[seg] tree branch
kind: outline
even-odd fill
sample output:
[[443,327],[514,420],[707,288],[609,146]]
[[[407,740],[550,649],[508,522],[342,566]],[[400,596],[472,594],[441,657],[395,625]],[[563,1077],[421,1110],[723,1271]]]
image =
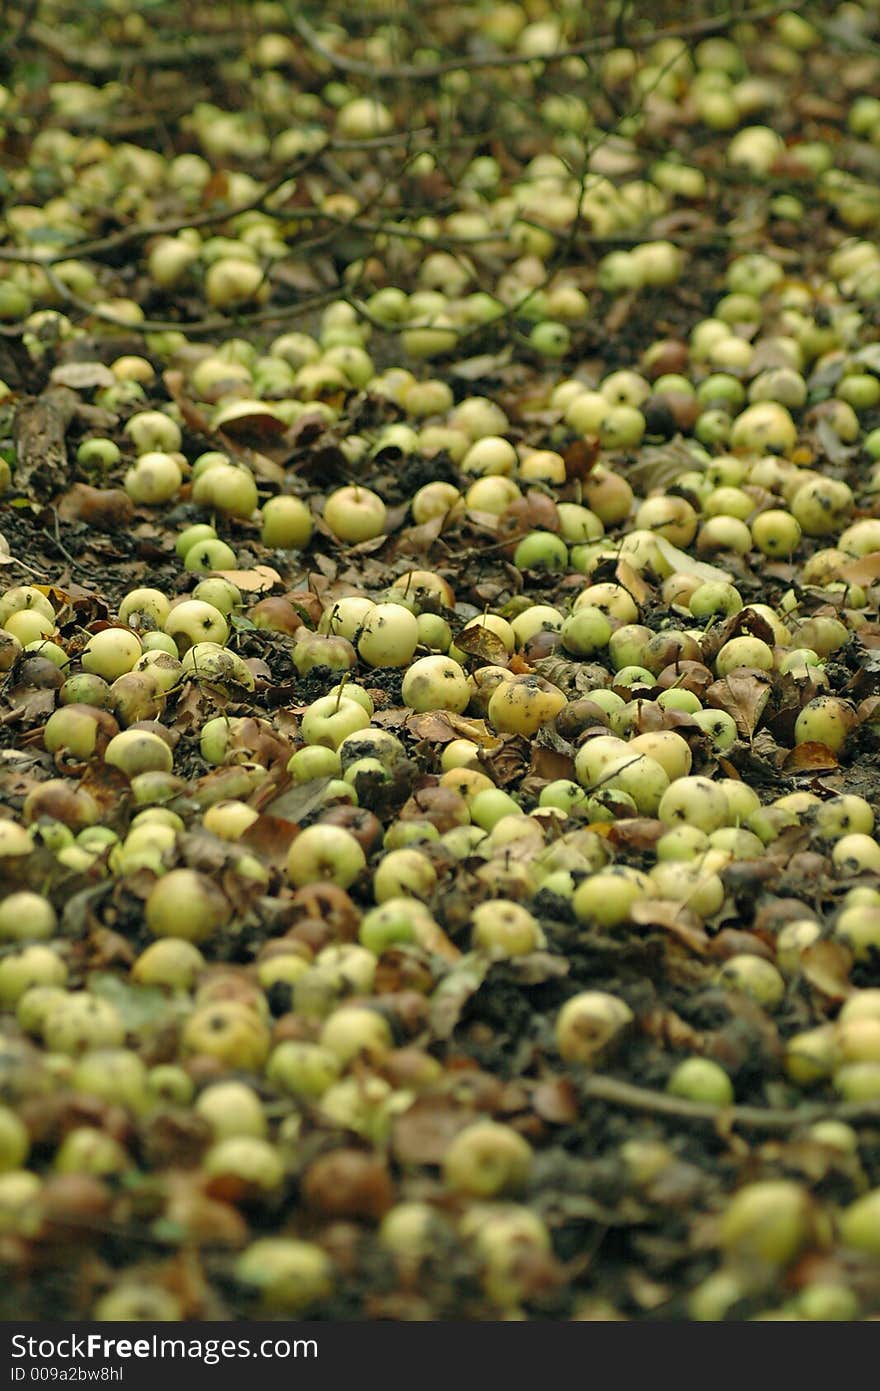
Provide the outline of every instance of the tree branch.
[[[617,46],[618,38],[614,33],[595,37],[541,54],[487,54],[445,60],[431,64],[411,64],[390,68],[380,68],[367,61],[349,57],[328,47],[305,18],[288,3],[286,7],[291,26],[312,50],[339,71],[368,78],[373,82],[431,79],[456,71],[513,68],[540,62],[547,64],[606,52]],[[671,26],[628,38],[628,47],[639,50],[669,38],[701,38],[724,32],[738,23],[757,23],[777,16],[790,8],[790,4],[778,3],[702,19],[688,24]]]
[[749,1106],[720,1107],[690,1101],[603,1075],[591,1075],[581,1084],[585,1097],[627,1109],[643,1111],[677,1120],[716,1127],[730,1125],[758,1131],[789,1132],[820,1121],[832,1119],[853,1125],[880,1123],[880,1101],[831,1105],[811,1104],[790,1109]]

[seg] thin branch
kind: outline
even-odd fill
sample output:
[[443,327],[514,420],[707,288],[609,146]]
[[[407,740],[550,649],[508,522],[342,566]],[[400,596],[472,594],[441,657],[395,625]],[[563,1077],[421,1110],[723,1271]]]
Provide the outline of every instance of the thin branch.
[[70,43],[68,36],[46,24],[32,23],[27,37],[68,66],[96,74],[118,74],[121,68],[135,64],[151,69],[197,66],[215,59],[241,54],[242,41],[240,32],[211,36],[205,38],[190,34],[168,42],[162,42],[146,47],[111,47],[98,43],[91,49],[80,50]]
[[880,1123],[880,1101],[834,1105],[811,1104],[790,1109],[750,1106],[721,1107],[690,1101],[603,1075],[591,1075],[581,1085],[585,1096],[627,1109],[643,1111],[677,1120],[716,1127],[739,1126],[751,1130],[789,1132],[817,1122],[832,1119],[853,1125]]
[[[36,265],[43,269],[70,259],[101,255],[136,241],[141,241],[162,235],[174,235],[182,230],[221,224],[248,212],[260,209],[268,198],[288,181],[301,175],[329,152],[348,151],[369,152],[408,143],[415,136],[431,133],[429,126],[418,130],[355,141],[336,141],[329,139],[294,167],[281,172],[266,183],[259,192],[248,199],[223,209],[145,224],[131,224],[107,236],[74,242],[48,255],[0,248],[0,262]],[[289,220],[314,220],[320,218],[337,221],[346,227],[352,224],[349,219],[337,218],[318,209],[297,209],[283,215]]]
[[39,0],[27,0],[17,26],[10,29],[0,41],[0,53],[4,53],[8,50],[14,50],[26,37],[31,27],[38,8]]
[[[600,35],[575,44],[538,54],[487,54],[444,60],[431,64],[412,64],[382,69],[367,61],[349,57],[326,46],[306,19],[287,4],[289,23],[312,50],[339,71],[368,78],[373,82],[430,79],[458,71],[525,67],[538,62],[548,64],[609,51],[618,44],[617,34]],[[698,20],[688,24],[671,26],[628,38],[628,48],[641,49],[670,38],[696,39],[722,33],[739,23],[756,23],[776,17],[790,8],[790,4],[780,3]]]
[[50,266],[44,265],[43,269],[52,287],[62,300],[89,318],[132,333],[149,332],[161,332],[175,330],[198,336],[211,333],[223,333],[253,325],[284,321],[325,305],[338,297],[342,287],[338,285],[299,300],[296,304],[284,306],[268,306],[264,309],[233,315],[218,315],[198,320],[172,320],[144,319],[134,322],[119,317],[94,305],[73,292],[55,273]]

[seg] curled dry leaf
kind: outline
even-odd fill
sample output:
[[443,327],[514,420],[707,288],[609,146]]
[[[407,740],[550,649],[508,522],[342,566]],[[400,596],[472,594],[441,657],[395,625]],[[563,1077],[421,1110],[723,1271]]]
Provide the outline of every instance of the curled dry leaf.
[[849,978],[853,963],[852,953],[842,942],[825,939],[808,946],[800,955],[800,964],[803,975],[812,987],[831,1001],[839,1002],[847,998],[854,990]]
[[[732,582],[733,578],[730,572],[716,566],[697,560],[675,546],[664,537],[658,534],[655,538],[655,542],[665,561],[672,566],[675,572],[687,575],[705,582]],[[689,466],[693,468],[693,461]]]
[[496,354],[485,354],[462,360],[451,365],[448,369],[451,375],[466,381],[477,381],[497,379],[505,367],[510,364],[513,354],[511,345]]
[[178,369],[169,369],[163,373],[163,382],[170,396],[180,410],[183,421],[192,432],[207,438],[212,434],[212,427],[208,417],[187,395],[184,389],[185,383],[184,373]]
[[576,440],[566,448],[563,454],[567,481],[583,480],[590,474],[598,459],[600,451],[599,440],[597,436],[589,436],[582,439]]
[[699,955],[709,955],[710,940],[703,927],[701,919],[683,904],[674,903],[664,899],[643,899],[632,906],[629,916],[637,925],[661,928],[669,933],[690,950]]
[[282,417],[265,402],[254,400],[236,400],[220,407],[212,418],[212,427],[215,432],[222,433],[236,439],[252,439],[264,440],[283,435],[287,427]]
[[571,1080],[566,1077],[547,1076],[537,1083],[531,1094],[531,1104],[536,1114],[543,1120],[551,1124],[562,1125],[572,1125],[579,1119],[580,1107],[577,1092]]
[[549,981],[563,979],[569,974],[570,968],[568,961],[562,957],[545,951],[538,951],[512,958],[505,963],[506,970],[519,984],[529,986],[543,984]]
[[615,577],[617,581],[631,596],[640,607],[646,603],[650,597],[652,591],[640,573],[633,568],[626,559],[619,559],[615,569]]
[[548,782],[558,779],[572,780],[575,776],[575,765],[573,755],[538,743],[532,745],[531,758],[528,776]]
[[452,1036],[467,1002],[481,987],[491,968],[491,963],[487,957],[471,953],[462,957],[456,965],[435,989],[431,1002],[431,1027],[433,1035],[439,1039],[447,1039]]

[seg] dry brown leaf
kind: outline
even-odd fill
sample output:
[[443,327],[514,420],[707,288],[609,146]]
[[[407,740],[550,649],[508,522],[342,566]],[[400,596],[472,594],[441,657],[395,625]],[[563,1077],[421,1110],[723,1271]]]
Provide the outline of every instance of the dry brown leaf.
[[250,450],[246,457],[246,461],[257,479],[282,488],[285,478],[285,472],[283,466],[270,457],[256,450]]
[[57,516],[63,521],[74,522],[84,522],[99,531],[108,532],[119,530],[129,525],[134,513],[133,502],[123,490],[113,488],[101,489],[77,482],[60,499],[56,507]]
[[618,583],[629,592],[635,602],[641,607],[650,598],[651,590],[640,574],[624,559],[619,559],[615,571]]
[[246,400],[235,400],[221,407],[213,416],[212,427],[216,433],[226,435],[236,440],[255,438],[264,441],[284,435],[288,425],[272,408],[261,402]]
[[407,729],[415,738],[437,742],[447,743],[459,738],[467,738],[485,748],[497,747],[500,743],[499,737],[492,731],[484,721],[465,717],[448,711],[432,711],[413,715],[406,720]]
[[299,784],[272,801],[264,809],[264,813],[275,819],[282,818],[287,822],[294,825],[318,808],[325,805],[327,788],[332,779],[325,777],[310,780]]
[[284,868],[288,852],[298,832],[299,828],[296,822],[276,815],[263,813],[239,836],[239,842],[255,852],[260,860],[277,868]]
[[53,368],[50,375],[50,382],[56,386],[64,386],[76,391],[82,391],[113,386],[117,380],[112,371],[104,363],[97,362],[73,362],[61,364]]
[[393,1123],[391,1133],[391,1150],[397,1162],[404,1165],[440,1164],[453,1138],[474,1119],[473,1113],[448,1097],[440,1095],[424,1095],[418,1097]]
[[556,750],[545,745],[532,745],[532,749],[529,776],[550,782],[559,778],[571,780],[575,775],[574,758],[570,755]]
[[802,951],[800,958],[801,969],[805,978],[814,989],[833,1001],[843,1001],[855,990],[848,979],[854,959],[852,953],[843,943],[826,939],[815,943]]
[[857,635],[859,643],[868,650],[875,650],[880,647],[880,624],[876,623],[865,623],[858,630]]
[[421,524],[408,527],[398,537],[395,548],[395,555],[406,555],[425,556],[440,535],[444,527],[447,518],[443,515],[438,515]]
[[657,842],[668,829],[660,820],[644,817],[633,817],[610,823],[609,838],[618,849],[636,851],[640,853],[653,851]]
[[675,572],[692,576],[706,582],[730,582],[733,578],[730,572],[696,559],[678,548],[661,535],[657,534],[654,541],[667,563],[673,566]]
[[455,640],[456,646],[467,655],[475,658],[484,663],[491,665],[508,666],[509,654],[501,639],[487,628],[475,623],[459,633]]
[[535,1087],[531,1096],[532,1107],[540,1118],[552,1124],[566,1125],[575,1124],[580,1114],[580,1110],[577,1093],[570,1079],[565,1077],[548,1077],[541,1080]]
[[212,575],[226,579],[235,585],[240,590],[247,593],[257,593],[272,589],[283,582],[281,576],[274,568],[267,565],[258,565],[250,570],[225,570],[211,571]]
[[441,1040],[451,1038],[467,1003],[480,989],[491,967],[488,956],[479,956],[473,953],[462,957],[449,973],[443,978],[435,989],[431,998],[431,1027],[434,1037]]
[[795,746],[787,755],[782,766],[785,772],[823,771],[833,769],[839,766],[837,757],[827,745],[813,741],[806,741]]
[[734,719],[740,737],[747,740],[751,738],[767,705],[770,693],[770,680],[764,673],[749,669],[740,669],[708,686],[704,697],[707,704],[728,714]]
[[539,985],[551,980],[563,979],[569,973],[570,967],[567,959],[546,951],[538,951],[510,958],[505,964],[507,972],[521,985]]
[[839,576],[849,583],[863,587],[873,585],[880,577],[880,552],[873,552],[849,563],[841,567],[838,572]]
[[416,928],[416,937],[419,947],[430,954],[452,963],[456,963],[462,959],[462,952],[454,944],[442,928],[435,922],[427,920]]
[[598,436],[589,436],[585,438],[576,440],[566,448],[563,458],[565,464],[566,476],[569,481],[585,479],[591,472],[599,456],[600,449]]
[[481,765],[496,784],[503,787],[515,782],[525,774],[528,765],[526,756],[528,748],[526,741],[517,735],[506,734],[501,736],[493,746],[481,750],[479,760]]
[[213,431],[207,415],[185,394],[185,378],[183,372],[177,369],[169,369],[163,373],[163,385],[180,410],[184,422],[193,433],[209,437]]
[[683,904],[679,904],[663,899],[645,899],[634,904],[630,912],[630,919],[638,925],[663,928],[697,955],[709,955],[710,940],[704,929],[700,918]]

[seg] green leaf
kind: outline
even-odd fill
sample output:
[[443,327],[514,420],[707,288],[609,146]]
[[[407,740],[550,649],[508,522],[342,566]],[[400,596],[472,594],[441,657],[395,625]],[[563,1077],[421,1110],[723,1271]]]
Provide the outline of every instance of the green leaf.
[[192,1007],[188,995],[179,998],[170,995],[160,987],[132,985],[109,973],[98,973],[90,978],[89,990],[115,1005],[119,1011],[129,1031],[134,1033],[149,1032],[155,1027],[166,1024],[172,1015],[185,1013]]

